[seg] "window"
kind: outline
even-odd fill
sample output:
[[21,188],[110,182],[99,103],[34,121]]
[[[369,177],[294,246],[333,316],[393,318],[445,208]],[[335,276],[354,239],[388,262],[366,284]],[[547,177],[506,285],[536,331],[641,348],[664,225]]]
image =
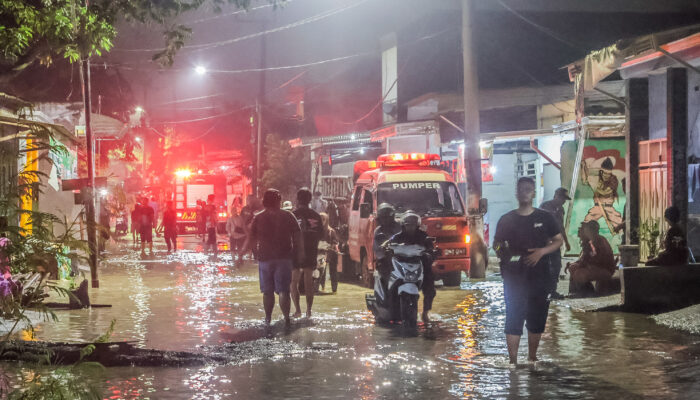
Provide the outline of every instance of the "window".
[[364,195],[363,200],[362,202],[370,205],[370,213],[374,212],[373,211],[373,197],[371,192],[367,190],[364,190]]
[[352,205],[352,210],[355,211],[359,209],[360,199],[360,197],[362,189],[359,185],[355,189],[353,196]]

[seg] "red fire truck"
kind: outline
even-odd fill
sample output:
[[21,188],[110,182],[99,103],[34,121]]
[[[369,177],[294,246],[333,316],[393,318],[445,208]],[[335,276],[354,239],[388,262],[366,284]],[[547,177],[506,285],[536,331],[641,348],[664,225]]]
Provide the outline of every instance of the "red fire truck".
[[369,287],[373,286],[374,258],[372,247],[377,206],[382,203],[389,203],[395,207],[398,219],[406,211],[411,210],[421,215],[423,228],[429,235],[436,238],[436,246],[442,250],[442,255],[432,264],[436,279],[442,279],[446,286],[456,286],[460,284],[462,271],[468,272],[470,263],[469,258],[469,246],[470,240],[464,204],[458,189],[451,176],[440,168],[440,157],[436,154],[412,153],[382,154],[376,161],[359,161],[355,163],[354,172],[355,181],[349,207],[348,234],[348,253],[354,272],[362,277],[364,283]]
[[178,229],[179,233],[183,234],[190,233],[197,233],[197,201],[200,200],[206,202],[209,195],[214,193],[215,197],[214,202],[217,208],[218,218],[217,232],[221,233],[225,232],[225,224],[228,216],[227,209],[227,181],[225,175],[195,173],[188,169],[179,169],[175,172],[174,201],[176,210]]

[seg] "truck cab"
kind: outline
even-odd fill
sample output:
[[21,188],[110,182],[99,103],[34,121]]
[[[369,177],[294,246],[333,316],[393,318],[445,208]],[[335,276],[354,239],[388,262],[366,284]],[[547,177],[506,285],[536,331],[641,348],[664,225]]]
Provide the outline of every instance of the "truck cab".
[[355,265],[355,269],[367,286],[371,285],[375,268],[372,245],[376,223],[376,209],[379,204],[386,203],[393,205],[398,219],[406,212],[410,210],[420,215],[422,219],[422,227],[429,235],[436,238],[436,246],[442,250],[442,255],[432,264],[436,279],[442,279],[446,286],[456,286],[460,284],[462,271],[469,272],[469,248],[470,236],[468,230],[465,207],[457,186],[449,174],[439,168],[440,157],[435,154],[413,153],[382,154],[376,161],[358,161],[355,165],[355,181],[349,208],[348,233],[348,255]]

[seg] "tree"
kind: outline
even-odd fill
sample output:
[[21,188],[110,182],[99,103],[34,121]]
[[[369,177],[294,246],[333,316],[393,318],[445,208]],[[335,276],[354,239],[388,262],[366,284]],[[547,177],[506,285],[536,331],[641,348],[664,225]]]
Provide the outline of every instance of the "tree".
[[[175,54],[185,43],[191,33],[191,29],[184,25],[175,23],[175,18],[183,13],[197,9],[206,4],[211,4],[216,12],[225,4],[232,4],[239,8],[248,8],[252,0],[161,0],[157,1],[145,0],[0,0],[0,72],[4,75],[12,75],[37,62],[47,65],[52,62],[52,58],[58,55],[69,59],[73,62],[110,51],[117,33],[116,25],[120,19],[134,23],[154,23],[163,27],[164,46],[163,50],[154,54],[153,59],[165,66],[172,65]],[[277,0],[270,0],[275,4]]]
[[281,192],[284,198],[294,198],[296,191],[300,188],[308,185],[310,178],[310,163],[302,161],[308,160],[309,156],[308,151],[303,148],[292,148],[287,141],[282,139],[277,134],[270,134],[266,136],[265,151],[265,163],[261,183],[264,189],[275,188]]

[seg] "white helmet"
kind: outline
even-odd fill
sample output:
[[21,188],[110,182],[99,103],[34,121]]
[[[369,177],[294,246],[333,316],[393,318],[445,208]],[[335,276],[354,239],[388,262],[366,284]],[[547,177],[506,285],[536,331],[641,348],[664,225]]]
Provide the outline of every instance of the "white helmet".
[[406,225],[410,223],[414,223],[418,226],[422,225],[421,224],[421,217],[416,213],[410,210],[406,211],[408,212],[405,212],[401,219],[401,223],[402,225]]

